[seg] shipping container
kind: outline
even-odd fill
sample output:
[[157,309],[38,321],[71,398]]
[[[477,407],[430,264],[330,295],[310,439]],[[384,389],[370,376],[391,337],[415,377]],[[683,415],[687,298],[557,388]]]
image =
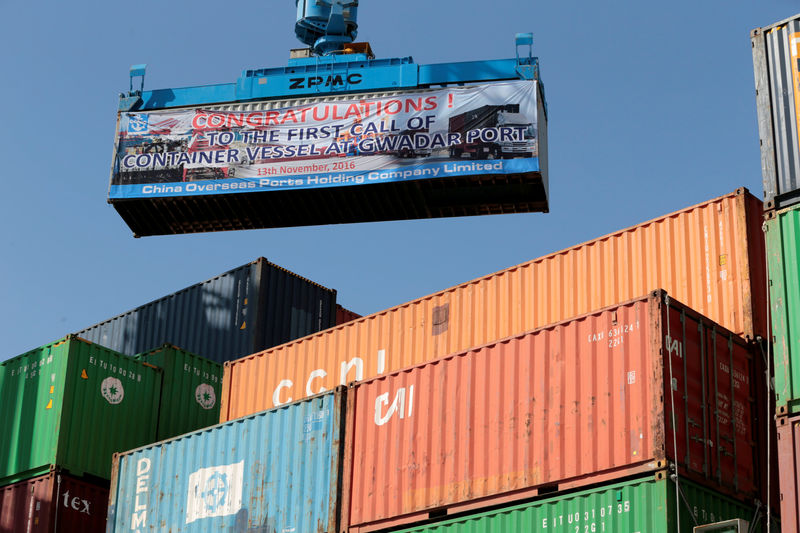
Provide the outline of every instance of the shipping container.
[[444,508],[456,513],[461,506],[491,505],[663,469],[669,460],[678,464],[680,474],[744,500],[760,498],[756,454],[756,387],[765,384],[754,379],[753,345],[657,290],[650,295],[544,328],[354,385],[348,396],[347,445],[352,451],[352,474],[346,478],[347,518],[350,527],[378,529],[397,523],[427,519]]
[[72,335],[3,362],[0,366],[0,402],[4,413],[0,420],[0,486],[48,472],[53,465],[76,476],[90,475],[110,479],[112,453],[151,443],[155,440],[161,383],[160,370],[98,345]]
[[341,387],[334,391],[279,408],[188,434],[115,456],[108,516],[108,533],[138,531],[202,532],[209,531],[261,532],[337,532],[339,521],[339,499],[343,448],[342,427],[344,416],[346,390]]
[[765,208],[769,210],[787,207],[800,202],[800,52],[796,42],[800,35],[800,14],[763,28],[756,28],[751,32],[761,153]]
[[[752,531],[766,531],[764,519],[753,506],[748,506],[700,485],[679,479],[680,496],[676,498],[676,484],[663,471],[653,475],[562,495],[555,495],[525,504],[490,510],[406,529],[399,533],[487,533],[512,532],[588,533],[692,533],[694,526],[735,518],[743,518],[746,522],[758,524]],[[771,521],[771,532],[776,533],[780,530],[776,521]]]
[[105,529],[109,492],[108,481],[102,482],[81,479],[60,471],[53,471],[45,475],[22,481],[0,488],[0,533],[103,533]]
[[185,433],[217,424],[219,420],[219,401],[221,390],[223,371],[222,365],[168,344],[136,357],[140,361],[156,366],[162,370],[163,376],[160,397],[160,405],[156,440],[161,441]]
[[800,532],[800,463],[800,415],[777,417],[778,454],[780,497],[781,519],[785,531]]
[[263,410],[356,380],[366,379],[435,359],[640,296],[661,287],[682,302],[740,335],[766,334],[766,271],[762,225],[762,203],[743,188],[733,193],[597,239],[413,301],[230,363],[226,366],[221,415],[223,421]]
[[79,336],[129,355],[133,355],[155,349],[165,343],[170,343],[219,363],[274,346],[334,326],[336,291],[326,288],[261,258],[254,261],[141,306],[78,332]]
[[773,343],[772,344],[775,381],[775,393],[778,415],[800,414],[800,339],[797,334],[800,329],[800,269],[797,264],[800,260],[800,207],[769,212],[766,217],[766,239],[769,275],[769,308],[772,326]]
[[348,322],[355,320],[362,317],[362,316],[341,306],[342,305],[336,304],[336,325],[341,325]]

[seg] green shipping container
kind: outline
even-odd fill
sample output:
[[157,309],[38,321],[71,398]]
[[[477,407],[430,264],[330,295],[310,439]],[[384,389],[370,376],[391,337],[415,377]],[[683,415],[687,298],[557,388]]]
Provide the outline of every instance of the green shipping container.
[[[684,480],[680,481],[681,492],[680,507],[676,505],[675,481],[666,479],[666,473],[662,472],[655,476],[616,483],[592,489],[544,499],[524,504],[403,530],[407,533],[485,533],[508,532],[587,533],[692,533],[693,526],[713,523],[734,518],[742,518],[751,523],[755,517],[755,510],[709,489]],[[779,532],[777,524],[773,519],[771,533]],[[763,525],[754,531],[767,531]]]
[[772,345],[775,383],[776,408],[778,415],[791,415],[800,414],[800,206],[775,212],[768,213],[766,217],[766,244],[769,278],[770,306],[772,333],[774,341]]
[[2,408],[0,419],[0,486],[46,473],[55,465],[77,476],[90,475],[110,480],[112,454],[138,447],[155,441],[161,380],[161,371],[118,353],[71,335],[54,343],[48,344],[0,364],[0,404]]
[[155,366],[163,370],[163,375],[157,433],[157,442],[199,429],[218,424],[219,418],[223,365],[168,344],[157,349],[137,356],[138,360]]

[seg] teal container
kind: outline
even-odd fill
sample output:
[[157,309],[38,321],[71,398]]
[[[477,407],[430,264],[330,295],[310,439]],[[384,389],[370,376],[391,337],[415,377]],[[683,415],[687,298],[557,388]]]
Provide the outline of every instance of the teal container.
[[792,208],[770,213],[766,216],[766,246],[769,277],[770,307],[773,342],[774,383],[777,415],[793,415],[800,414],[800,206]]
[[77,476],[89,475],[109,480],[113,454],[155,441],[161,383],[161,370],[72,335],[0,363],[0,404],[2,408],[0,419],[0,486],[46,473],[54,466]]
[[219,423],[223,365],[168,344],[157,349],[137,356],[136,360],[158,367],[163,373],[156,441],[160,441]]
[[[675,483],[662,472],[655,476],[606,485],[596,488],[543,499],[522,505],[499,509],[402,530],[406,533],[483,533],[510,532],[581,533],[692,533],[694,526],[714,523],[735,518],[758,523],[755,531],[766,531],[763,518],[756,517],[756,510],[712,490],[687,481],[680,480],[681,498],[676,498]],[[773,519],[771,529],[773,533],[779,531],[777,524]]]

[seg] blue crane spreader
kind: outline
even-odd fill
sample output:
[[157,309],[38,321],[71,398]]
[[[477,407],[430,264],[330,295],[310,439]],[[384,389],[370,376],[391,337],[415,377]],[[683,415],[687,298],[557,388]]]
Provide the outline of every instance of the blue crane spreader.
[[547,150],[547,113],[537,60],[532,54],[532,34],[516,35],[517,55],[510,59],[419,65],[411,57],[376,59],[368,43],[356,43],[358,0],[297,0],[296,35],[308,48],[292,50],[287,67],[246,69],[235,83],[143,91],[146,65],[131,66],[131,90],[121,95],[109,200],[137,236],[406,219],[548,211]]

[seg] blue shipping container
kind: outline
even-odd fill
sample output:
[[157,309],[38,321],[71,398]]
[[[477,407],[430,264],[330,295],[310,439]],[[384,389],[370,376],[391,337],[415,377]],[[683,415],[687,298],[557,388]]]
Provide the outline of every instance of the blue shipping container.
[[234,532],[336,532],[339,524],[340,469],[344,443],[341,430],[346,390],[341,387],[333,391],[281,407],[191,433],[169,440],[115,455],[112,476],[107,532],[168,531],[173,533],[217,531]]

